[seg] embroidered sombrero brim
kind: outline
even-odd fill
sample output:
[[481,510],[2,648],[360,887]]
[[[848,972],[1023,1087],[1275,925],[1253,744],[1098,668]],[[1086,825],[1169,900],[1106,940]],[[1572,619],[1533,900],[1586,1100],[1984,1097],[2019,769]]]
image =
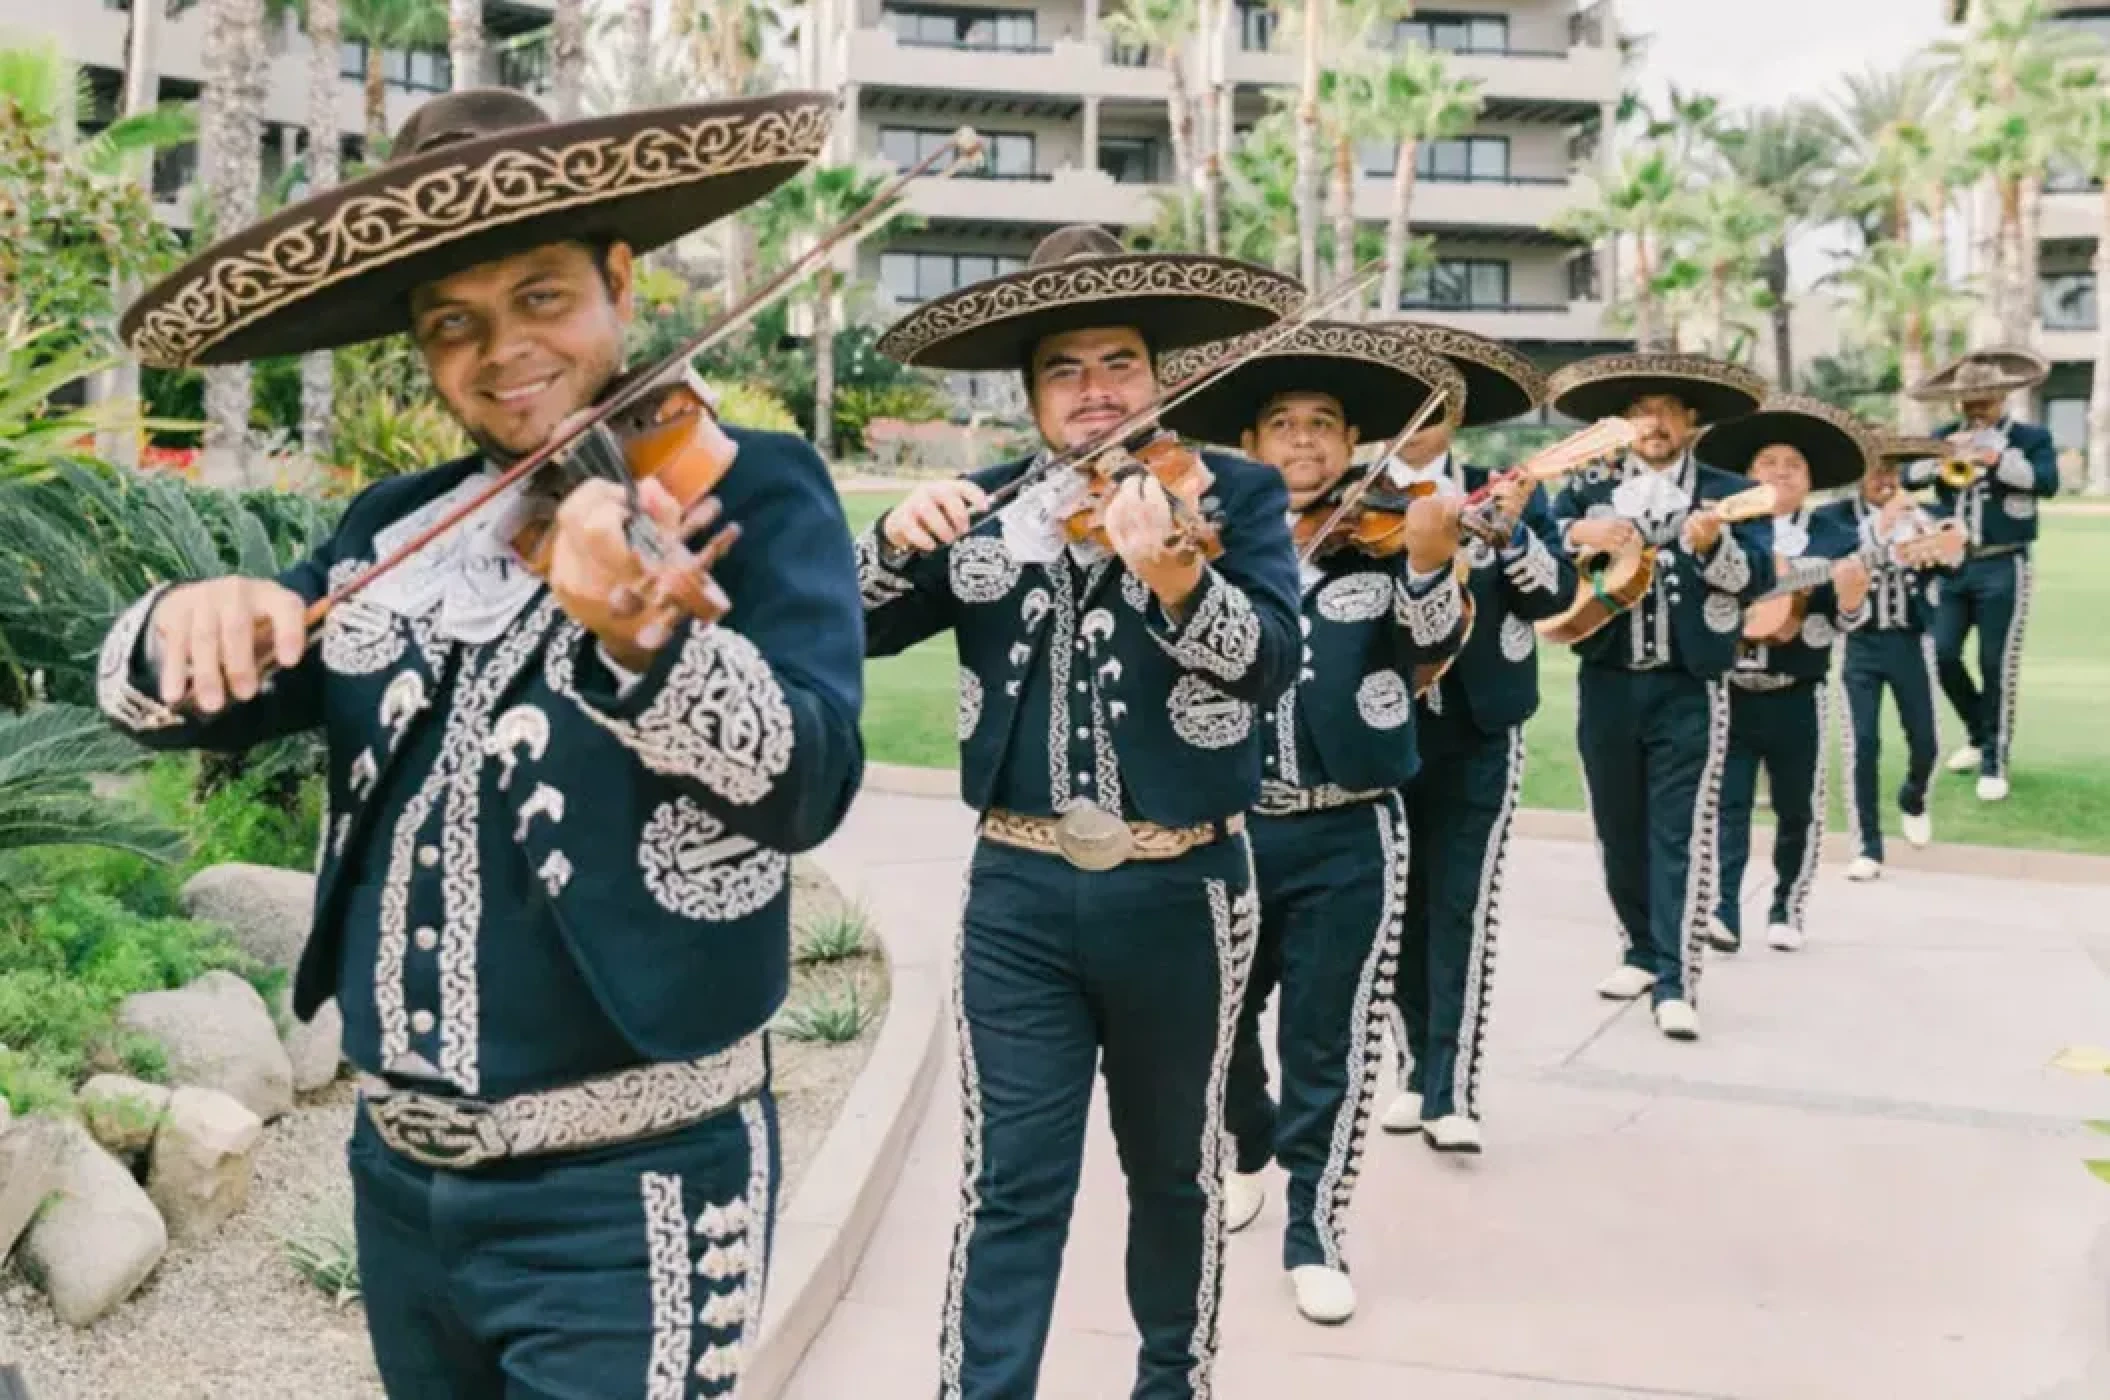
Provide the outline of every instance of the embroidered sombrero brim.
[[1703,423],[1719,423],[1753,411],[1766,397],[1767,387],[1763,377],[1739,366],[1699,356],[1661,353],[1633,353],[1598,356],[1560,367],[1547,380],[1547,398],[1559,413],[1582,422],[1623,416],[1637,399],[1658,395],[1674,395],[1693,409]]
[[1467,427],[1483,426],[1508,421],[1533,410],[1545,398],[1546,378],[1527,358],[1500,342],[1465,331],[1424,321],[1384,321],[1384,328],[1405,333],[1422,346],[1449,360],[1465,379],[1466,403],[1460,425]]
[[1721,470],[1748,474],[1758,455],[1768,446],[1783,445],[1795,448],[1808,464],[1811,490],[1824,490],[1848,485],[1860,479],[1877,459],[1877,443],[1872,433],[1849,413],[1823,401],[1800,396],[1781,395],[1768,400],[1755,412],[1710,428],[1700,438],[1694,450],[1702,461]]
[[1304,302],[1302,287],[1292,278],[1255,264],[1201,254],[1122,254],[1080,257],[1009,273],[961,288],[914,309],[878,340],[877,350],[900,363],[957,371],[1021,370],[1033,345],[1051,334],[1101,327],[1132,327],[1140,332],[1156,354],[1239,336],[1272,324]]
[[519,122],[433,143],[356,180],[312,196],[208,247],[140,297],[120,323],[123,340],[145,365],[160,367],[231,363],[351,345],[407,329],[409,292],[425,282],[528,249],[574,238],[616,238],[640,252],[663,245],[760,199],[819,155],[832,124],[837,101],[824,92],[791,93],[644,110],[565,123]]
[[1449,362],[1380,327],[1325,321],[1303,324],[1277,344],[1253,353],[1244,347],[1262,342],[1270,331],[1175,352],[1159,364],[1159,379],[1170,387],[1228,356],[1239,361],[1234,369],[1164,413],[1163,422],[1177,433],[1208,443],[1236,445],[1271,401],[1285,393],[1323,393],[1336,399],[1361,443],[1384,442],[1399,433],[1437,391],[1445,395],[1446,411],[1439,411],[1435,421],[1456,424],[1458,407],[1465,396],[1463,380]]
[[1948,445],[1941,440],[1931,437],[1913,437],[1885,434],[1877,440],[1877,459],[1886,463],[1899,463],[1942,458],[1948,454]]
[[1971,352],[1951,361],[1907,390],[1908,396],[1918,401],[1934,401],[1975,396],[2003,396],[2040,385],[2050,376],[2050,363],[2030,350],[2014,347],[1997,347]]

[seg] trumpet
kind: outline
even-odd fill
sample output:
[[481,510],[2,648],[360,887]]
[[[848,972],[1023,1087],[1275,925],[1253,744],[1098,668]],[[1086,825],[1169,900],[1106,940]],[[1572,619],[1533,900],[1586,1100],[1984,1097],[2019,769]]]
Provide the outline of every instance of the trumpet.
[[1984,475],[1985,468],[1977,462],[1958,457],[1946,457],[1939,462],[1936,475],[1939,483],[1956,491],[1968,490]]
[[1936,477],[1941,484],[1955,491],[1964,491],[1975,485],[1987,473],[1987,468],[1966,453],[1990,451],[1998,454],[2007,448],[2006,436],[1995,429],[1981,429],[1973,432],[1956,434],[1947,440],[1952,451],[1941,459],[1937,467]]

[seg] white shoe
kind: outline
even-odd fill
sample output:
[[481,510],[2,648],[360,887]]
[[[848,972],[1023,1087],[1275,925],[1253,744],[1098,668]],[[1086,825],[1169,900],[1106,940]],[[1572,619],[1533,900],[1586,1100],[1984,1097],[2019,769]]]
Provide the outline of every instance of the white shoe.
[[1623,965],[1604,978],[1595,986],[1598,996],[1615,1000],[1632,1000],[1649,991],[1657,980],[1655,974],[1629,965]]
[[1804,946],[1805,936],[1802,930],[1785,923],[1772,923],[1769,928],[1767,941],[1772,948],[1782,951],[1796,951]]
[[1967,744],[1960,748],[1950,757],[1945,766],[1949,772],[1962,774],[1976,771],[1980,768],[1983,758],[1982,751],[1975,745]]
[[1909,844],[1916,848],[1924,848],[1930,844],[1932,839],[1931,815],[1924,811],[1918,814],[1900,813],[1902,833]]
[[2008,780],[2003,777],[1982,776],[1977,780],[1976,795],[1980,801],[1995,802],[2004,800],[2008,797],[2010,789]]
[[1882,863],[1864,855],[1855,857],[1845,870],[1845,878],[1851,881],[1860,882],[1874,881],[1882,876],[1884,867]]
[[1422,1130],[1422,1095],[1403,1090],[1392,1098],[1381,1116],[1380,1125],[1385,1132],[1398,1134],[1412,1133]]
[[1740,937],[1733,932],[1717,916],[1709,916],[1706,937],[1708,944],[1718,951],[1733,953],[1740,949]]
[[1349,1319],[1356,1310],[1356,1295],[1350,1276],[1345,1272],[1316,1265],[1307,1265],[1290,1270],[1290,1280],[1299,1312],[1310,1321],[1326,1325],[1338,1324]]
[[1479,1154],[1482,1150],[1480,1127],[1476,1120],[1456,1113],[1434,1119],[1425,1126],[1429,1146],[1438,1152]]
[[1224,1187],[1224,1204],[1227,1230],[1232,1233],[1242,1230],[1256,1219],[1265,1204],[1266,1194],[1263,1176],[1259,1173],[1247,1174],[1234,1172],[1226,1177]]
[[1698,1038],[1699,1023],[1695,1009],[1686,1001],[1679,999],[1668,999],[1658,1004],[1653,1010],[1659,1030],[1667,1037],[1679,1040],[1693,1040]]

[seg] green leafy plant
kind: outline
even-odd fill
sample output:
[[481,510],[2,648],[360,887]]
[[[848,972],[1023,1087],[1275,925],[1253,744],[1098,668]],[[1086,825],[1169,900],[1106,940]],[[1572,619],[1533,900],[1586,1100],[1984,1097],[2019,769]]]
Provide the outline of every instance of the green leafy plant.
[[299,1276],[322,1292],[336,1306],[342,1308],[362,1297],[355,1229],[349,1209],[340,1203],[319,1208],[301,1227],[281,1240],[284,1257]]
[[[2110,1183],[2110,1159],[2091,1159],[2084,1164],[2091,1173],[2101,1180]],[[2100,1133],[2110,1134],[2110,1122],[2093,1120],[2088,1123],[2089,1127]]]
[[883,385],[850,385],[839,392],[835,407],[835,418],[838,440],[844,452],[867,450],[865,431],[872,419],[894,419],[911,422],[929,421],[942,418],[948,409],[941,394],[931,385],[918,379]]
[[181,836],[172,828],[96,796],[89,783],[95,778],[137,767],[145,757],[140,749],[110,729],[93,710],[48,704],[18,715],[0,712],[0,854],[59,844],[95,845],[130,851],[159,860],[180,859],[185,849]]
[[717,396],[719,417],[727,424],[748,429],[798,433],[799,425],[791,410],[764,385],[737,381],[711,386]]
[[863,1002],[855,983],[836,993],[819,993],[786,1008],[777,1018],[776,1029],[788,1038],[804,1042],[843,1044],[855,1041],[871,1023],[875,1011]]
[[0,482],[46,477],[60,462],[80,460],[92,453],[95,435],[107,432],[136,432],[150,426],[180,427],[174,423],[150,424],[141,418],[136,401],[112,399],[93,404],[54,408],[53,399],[61,390],[114,366],[117,357],[94,342],[68,341],[54,324],[34,328],[19,311],[0,327]]
[[860,908],[852,906],[832,910],[808,923],[801,929],[796,948],[797,960],[806,963],[830,963],[860,956],[869,951],[869,916]]
[[236,862],[303,870],[312,869],[319,839],[323,800],[320,746],[311,740],[289,741],[244,756],[240,767],[216,756],[172,755],[157,759],[149,769],[140,793],[145,809],[163,821],[184,827],[192,847],[178,874],[187,875],[211,865]]

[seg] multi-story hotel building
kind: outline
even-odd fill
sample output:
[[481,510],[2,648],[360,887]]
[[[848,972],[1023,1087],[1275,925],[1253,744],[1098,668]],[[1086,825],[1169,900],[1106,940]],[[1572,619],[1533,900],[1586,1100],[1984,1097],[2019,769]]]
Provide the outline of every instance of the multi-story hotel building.
[[[963,124],[983,135],[989,153],[980,177],[920,180],[909,204],[921,225],[866,241],[858,268],[895,304],[916,302],[1021,263],[1039,236],[1065,223],[1094,222],[1117,231],[1153,221],[1173,175],[1166,72],[1153,55],[1126,52],[1110,41],[1103,19],[1120,0],[815,0],[812,41],[802,50],[803,81],[845,93],[837,159],[907,164]],[[1454,72],[1481,80],[1485,108],[1468,135],[1424,147],[1410,215],[1414,232],[1434,238],[1434,264],[1410,280],[1402,312],[1508,340],[1549,365],[1629,342],[1608,328],[1597,251],[1545,229],[1555,214],[1585,197],[1584,173],[1594,168],[1621,94],[1622,63],[1613,0],[1440,0],[1399,25],[1393,42],[1417,41],[1450,53]],[[1238,0],[1221,35],[1223,72],[1234,87],[1234,126],[1243,127],[1268,110],[1264,89],[1296,87],[1299,55],[1278,37],[1277,13],[1259,0]],[[1393,150],[1375,147],[1361,154],[1355,205],[1361,221],[1380,224],[1388,211]]]

